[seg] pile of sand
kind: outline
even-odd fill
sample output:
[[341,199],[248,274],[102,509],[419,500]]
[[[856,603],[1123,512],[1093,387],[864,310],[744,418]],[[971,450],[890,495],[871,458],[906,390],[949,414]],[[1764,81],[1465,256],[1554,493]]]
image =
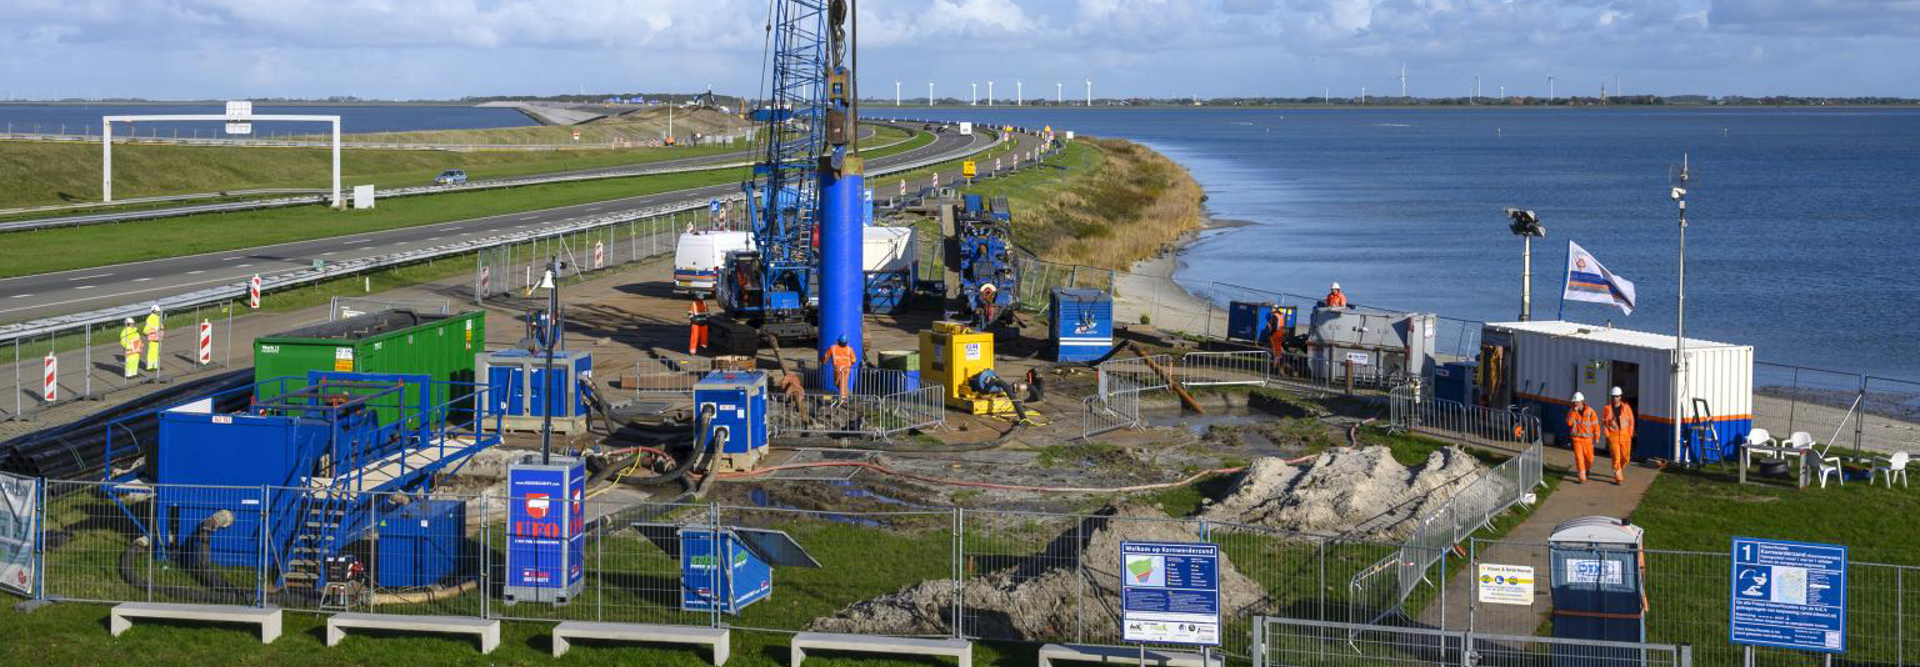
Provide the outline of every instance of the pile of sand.
[[1200,515],[1209,520],[1257,525],[1301,532],[1345,534],[1386,539],[1403,539],[1417,524],[1417,520],[1437,510],[1478,479],[1487,478],[1487,482],[1472,487],[1472,497],[1459,497],[1463,506],[1480,512],[1491,507],[1505,492],[1503,483],[1484,474],[1484,468],[1468,453],[1454,446],[1433,452],[1423,464],[1407,468],[1395,461],[1387,447],[1373,446],[1354,449],[1334,448],[1296,466],[1276,457],[1256,460],[1239,477],[1228,495],[1206,508]]
[[[1072,635],[1077,628],[1118,628],[1121,541],[1197,542],[1192,522],[1168,521],[1163,513],[1152,507],[1130,506],[1089,518],[1055,538],[1042,551],[1010,562],[991,572],[962,581],[967,631],[969,635],[1006,640],[1040,640]],[[955,591],[954,583],[945,579],[922,582],[884,596],[856,603],[830,617],[816,619],[808,628],[814,631],[903,635],[950,633]],[[1265,599],[1264,589],[1222,558],[1219,571],[1222,612],[1227,617],[1254,607]],[[996,565],[977,561],[969,564],[969,570]]]

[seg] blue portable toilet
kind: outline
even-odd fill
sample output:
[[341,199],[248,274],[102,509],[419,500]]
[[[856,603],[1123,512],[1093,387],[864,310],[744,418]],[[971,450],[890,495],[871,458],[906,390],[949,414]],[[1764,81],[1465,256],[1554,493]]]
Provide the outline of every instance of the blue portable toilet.
[[1113,302],[1106,292],[1097,289],[1056,287],[1051,290],[1049,308],[1050,334],[1050,347],[1055,361],[1094,361],[1106,356],[1113,348]]
[[1271,333],[1269,325],[1270,316],[1277,310],[1280,314],[1283,326],[1290,332],[1296,324],[1296,313],[1295,308],[1278,306],[1271,302],[1253,302],[1233,301],[1229,303],[1227,339],[1231,341],[1241,341],[1264,347]]
[[[1646,599],[1644,589],[1643,529],[1615,518],[1592,516],[1569,520],[1557,526],[1549,536],[1549,558],[1554,637],[1625,642],[1645,642]],[[1606,667],[1642,664],[1639,650],[1555,645],[1556,667]]]
[[1451,362],[1435,366],[1433,384],[1433,394],[1435,398],[1452,401],[1466,405],[1474,404],[1473,388],[1477,364],[1468,362]]

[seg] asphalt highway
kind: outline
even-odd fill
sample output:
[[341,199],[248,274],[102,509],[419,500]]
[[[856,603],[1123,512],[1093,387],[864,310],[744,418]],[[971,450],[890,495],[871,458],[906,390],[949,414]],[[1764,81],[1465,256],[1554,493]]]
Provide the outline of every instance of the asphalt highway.
[[[242,282],[255,274],[268,274],[311,266],[314,261],[337,262],[489,237],[584,218],[739,193],[737,182],[663,193],[345,236],[11,278],[0,280],[0,322],[16,322],[113,306],[126,305],[218,285]],[[934,158],[954,159],[983,149],[994,140],[984,132],[969,136],[942,134],[926,146],[869,161],[870,169]],[[873,185],[880,196],[894,194],[899,179],[878,176]],[[1039,138],[1014,133],[1021,151],[1039,147]],[[910,183],[914,190],[926,183]]]

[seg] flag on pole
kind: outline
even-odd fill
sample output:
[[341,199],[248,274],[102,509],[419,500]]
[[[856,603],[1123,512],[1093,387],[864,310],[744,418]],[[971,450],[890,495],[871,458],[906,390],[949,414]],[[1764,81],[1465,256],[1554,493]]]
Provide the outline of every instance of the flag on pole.
[[1630,316],[1636,303],[1634,283],[1609,272],[1594,256],[1569,239],[1568,261],[1563,299],[1616,305]]

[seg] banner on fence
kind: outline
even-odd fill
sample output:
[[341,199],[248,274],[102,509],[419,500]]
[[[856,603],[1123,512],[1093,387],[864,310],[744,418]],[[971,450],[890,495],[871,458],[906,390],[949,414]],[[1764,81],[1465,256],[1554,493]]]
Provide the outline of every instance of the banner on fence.
[[1208,543],[1123,542],[1121,546],[1122,564],[1122,612],[1123,640],[1130,642],[1173,643],[1215,646],[1220,645],[1219,547]]
[[1532,567],[1500,564],[1483,563],[1478,565],[1478,602],[1489,604],[1532,605],[1534,601],[1534,571]]
[[35,542],[38,531],[37,484],[36,479],[0,473],[0,587],[28,595],[33,595],[37,570]]
[[1847,546],[1735,537],[1732,546],[1733,565],[1731,569],[1730,638],[1733,643],[1837,653],[1846,651],[1846,601],[1848,550]]

